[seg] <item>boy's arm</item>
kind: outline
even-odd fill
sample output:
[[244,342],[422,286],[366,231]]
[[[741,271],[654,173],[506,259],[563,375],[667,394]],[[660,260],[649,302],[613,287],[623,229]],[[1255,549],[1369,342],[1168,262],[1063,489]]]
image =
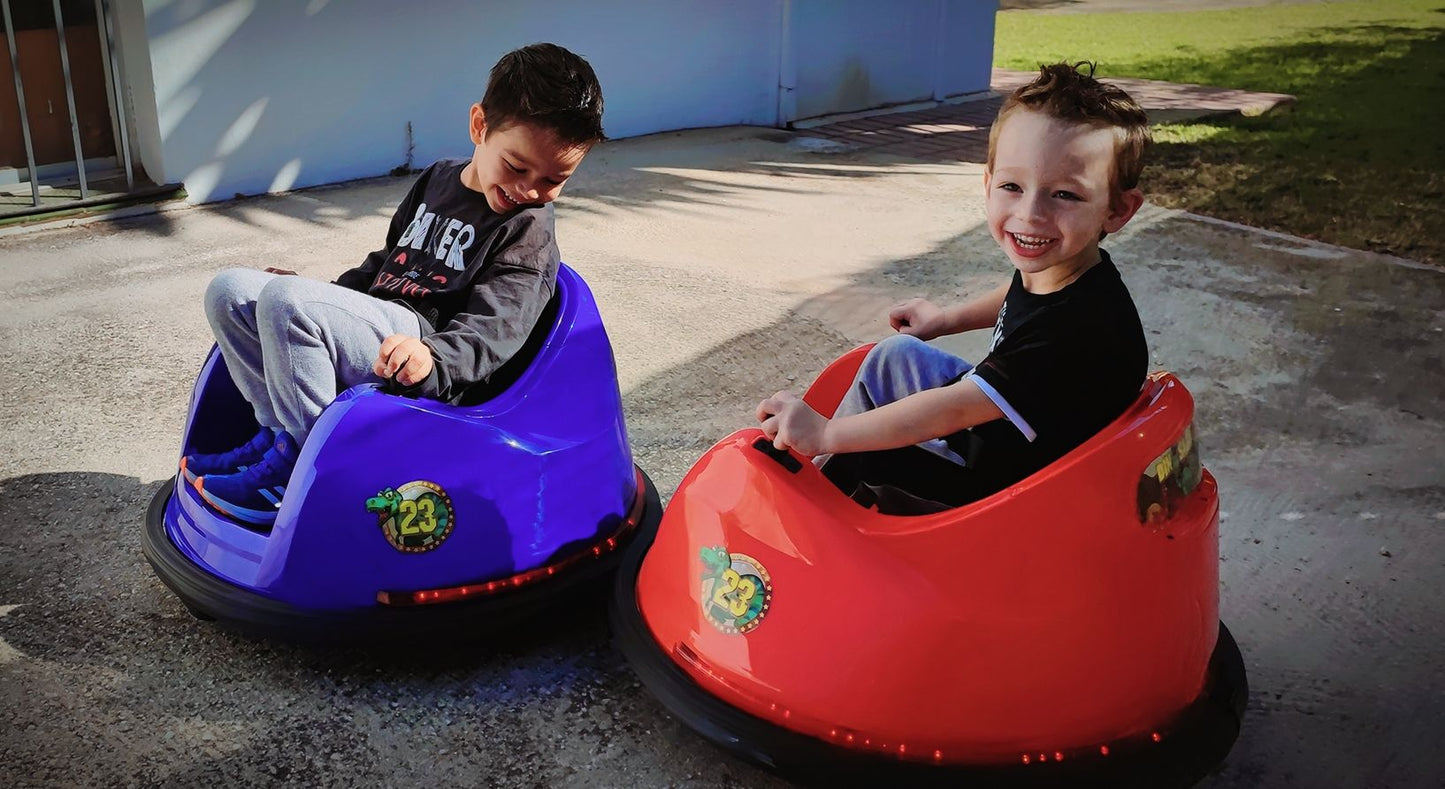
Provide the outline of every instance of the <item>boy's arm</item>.
[[368,254],[360,265],[339,275],[333,283],[356,291],[367,292],[373,283],[379,270],[398,242],[414,217],[416,207],[424,193],[425,184],[433,169],[429,167],[419,176],[393,214],[386,238],[384,247]]
[[941,309],[924,298],[915,298],[895,306],[889,313],[890,325],[898,332],[929,340],[940,336],[993,326],[1012,281],[971,300]]
[[968,428],[1004,417],[1004,413],[969,377],[956,383],[919,392],[867,412],[830,420],[823,417],[794,394],[781,392],[759,405],[759,415],[764,433],[780,448],[792,448],[805,455],[869,451],[899,448],[946,436]]

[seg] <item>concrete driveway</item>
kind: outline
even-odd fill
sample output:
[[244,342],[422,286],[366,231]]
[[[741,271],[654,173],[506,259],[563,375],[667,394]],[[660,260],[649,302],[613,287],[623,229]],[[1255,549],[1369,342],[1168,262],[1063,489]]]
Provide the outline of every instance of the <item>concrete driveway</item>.
[[[781,782],[712,748],[661,711],[610,645],[600,604],[586,604],[484,650],[317,651],[243,638],[192,619],[140,556],[140,524],[148,497],[173,473],[188,388],[210,342],[197,301],[209,277],[224,267],[282,265],[328,279],[378,244],[406,181],[383,180],[0,238],[0,366],[0,524],[0,786],[252,785],[779,786]],[[1445,726],[1445,619],[1438,596],[1445,582],[1445,272],[1150,208],[1109,245],[1139,303],[1156,367],[1176,371],[1197,397],[1200,442],[1223,491],[1221,588],[1223,615],[1243,648],[1252,689],[1243,735],[1208,787],[1441,787],[1445,758],[1437,742]],[[886,333],[883,310],[906,295],[961,298],[1002,281],[1008,266],[982,227],[980,167],[855,153],[771,130],[734,128],[658,135],[606,144],[592,155],[559,205],[559,234],[566,258],[593,286],[612,337],[637,458],[668,496],[692,461],[717,438],[746,423],[757,400],[781,387],[801,388],[836,353]],[[976,359],[987,340],[961,337],[950,346]]]

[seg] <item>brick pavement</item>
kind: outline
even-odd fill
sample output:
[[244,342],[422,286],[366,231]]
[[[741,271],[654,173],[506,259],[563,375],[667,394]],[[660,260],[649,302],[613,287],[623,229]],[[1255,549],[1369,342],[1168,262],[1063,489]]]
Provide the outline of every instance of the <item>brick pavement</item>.
[[[903,112],[888,111],[797,128],[800,133],[844,143],[855,149],[939,161],[983,162],[986,157],[989,129],[1005,95],[1033,78],[1033,72],[994,69],[989,93],[970,100]],[[1139,79],[1112,78],[1103,80],[1123,88],[1141,104],[1154,122],[1173,122],[1193,118],[1225,114],[1259,114],[1293,102],[1294,96]]]

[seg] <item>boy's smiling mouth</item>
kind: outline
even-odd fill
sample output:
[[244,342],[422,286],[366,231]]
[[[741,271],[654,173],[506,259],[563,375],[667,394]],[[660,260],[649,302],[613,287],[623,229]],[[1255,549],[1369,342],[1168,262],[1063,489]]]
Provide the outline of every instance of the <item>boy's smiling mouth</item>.
[[503,188],[499,187],[498,186],[497,191],[501,198],[503,205],[511,209],[521,208],[522,203],[512,199]]
[[1023,255],[1030,256],[1041,254],[1054,243],[1055,239],[1015,233],[1006,231],[1015,248]]

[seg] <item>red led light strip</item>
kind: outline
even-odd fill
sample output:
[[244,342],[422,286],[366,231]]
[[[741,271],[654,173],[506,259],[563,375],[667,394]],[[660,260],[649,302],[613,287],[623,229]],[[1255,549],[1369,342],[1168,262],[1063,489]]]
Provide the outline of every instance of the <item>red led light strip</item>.
[[[1046,763],[1050,760],[1049,753],[1039,753],[1036,757],[1029,753],[1023,753],[1021,757],[1022,764],[1027,765],[1039,763]],[[1148,739],[1155,744],[1162,743],[1163,735],[1157,731],[1151,733]],[[1052,755],[1053,762],[1063,762],[1066,755],[1061,751],[1055,751]],[[1105,757],[1109,756],[1111,752],[1108,745],[1099,745],[1098,754]]]
[[[826,739],[834,744],[861,751],[880,751],[904,761],[943,763],[944,751],[928,744],[921,747],[917,742],[911,750],[907,743],[897,743],[891,746],[886,741],[877,741],[859,732],[833,727],[827,731]],[[730,681],[727,677],[716,671],[692,649],[683,643],[676,643],[672,653],[677,659],[729,689],[756,702],[756,698]],[[1051,753],[1021,753],[1021,760],[1024,765],[1042,764],[1051,761],[1058,763],[1074,756],[1090,756],[1094,751],[1066,753],[1060,750]],[[775,720],[779,717],[786,721],[792,717],[792,711],[770,702],[767,709]],[[1148,740],[1155,744],[1162,742],[1164,736],[1156,730],[1149,735]],[[1100,756],[1107,757],[1112,753],[1109,745],[1100,745],[1097,752]]]
[[598,558],[615,550],[622,542],[624,537],[639,524],[646,496],[643,477],[638,471],[636,494],[628,515],[614,532],[604,541],[583,552],[566,557],[556,562],[504,578],[452,587],[405,592],[378,591],[376,600],[382,605],[399,606],[429,605],[482,597],[515,589],[552,576],[585,561]]

